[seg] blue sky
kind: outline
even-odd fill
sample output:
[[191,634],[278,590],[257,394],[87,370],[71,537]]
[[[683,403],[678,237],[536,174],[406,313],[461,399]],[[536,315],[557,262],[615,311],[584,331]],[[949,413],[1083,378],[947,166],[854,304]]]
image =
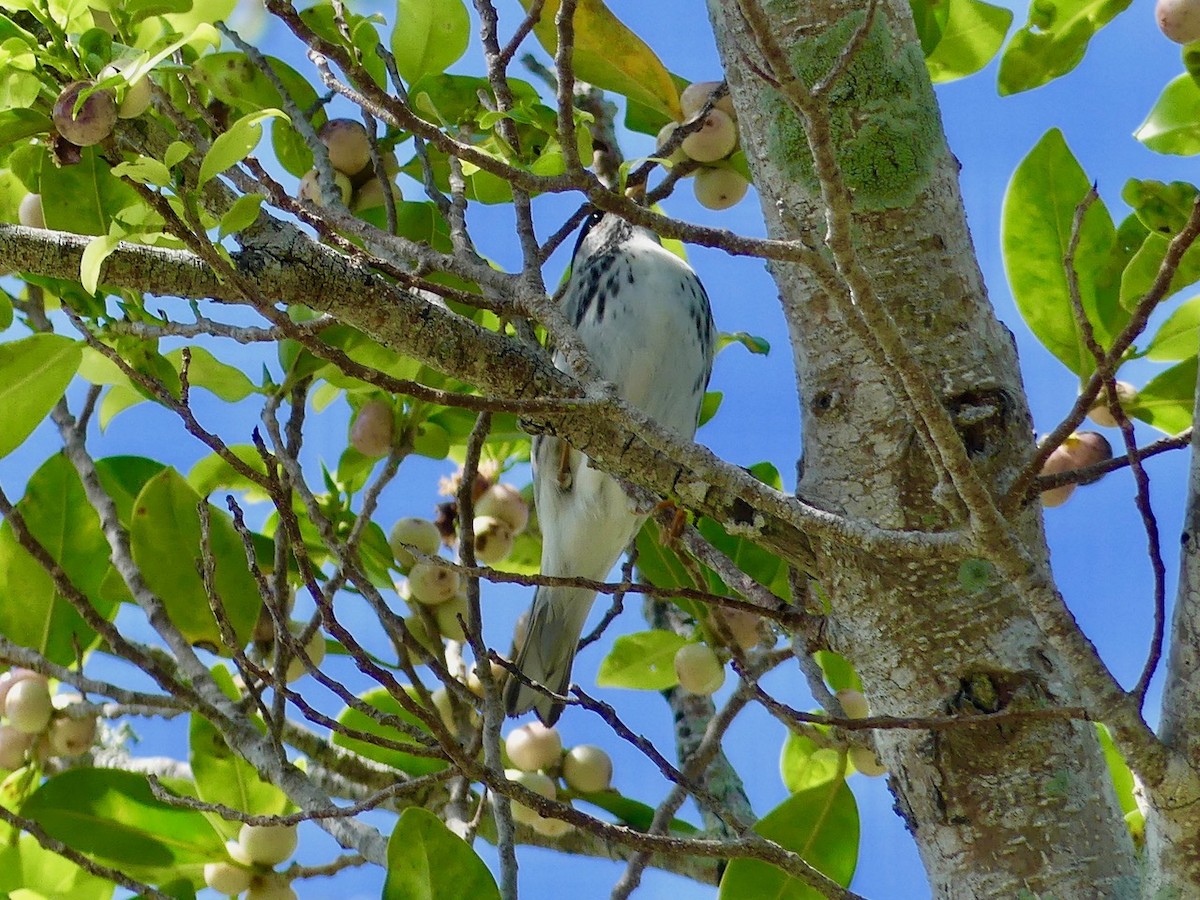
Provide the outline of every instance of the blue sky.
[[[1010,172],[1048,128],[1059,127],[1118,222],[1127,212],[1118,195],[1126,178],[1189,179],[1193,161],[1159,156],[1144,149],[1131,136],[1164,85],[1182,70],[1178,49],[1156,31],[1151,3],[1141,0],[1097,37],[1080,67],[1064,79],[1027,94],[1002,99],[995,91],[995,65],[972,78],[937,88],[951,148],[962,164],[961,183],[979,261],[998,315],[1015,332],[1036,427],[1048,431],[1069,408],[1077,390],[1076,379],[1037,342],[1015,312],[999,253],[999,211]],[[739,465],[771,460],[791,487],[798,448],[799,423],[785,333],[776,295],[762,263],[695,247],[690,256],[711,296],[718,328],[766,335],[775,349],[765,359],[732,347],[718,359],[711,387],[726,393],[721,413],[697,438]],[[1064,507],[1047,511],[1047,529],[1060,585],[1078,620],[1123,683],[1132,684],[1141,668],[1150,628],[1150,574],[1129,476],[1121,472],[1078,492]],[[930,895],[913,844],[893,813],[883,780],[852,777],[863,820],[861,864],[852,888],[869,897],[919,900]],[[649,42],[671,70],[695,81],[721,78],[711,34],[699,2],[632,3],[613,0],[612,9]],[[107,434],[93,436],[95,454],[138,453],[154,455],[186,471],[204,453],[165,412],[145,404],[121,415]],[[787,796],[777,773],[783,728],[763,713],[750,710],[731,734],[725,748],[740,771],[753,774],[746,785],[756,812],[765,813]],[[610,864],[572,861],[546,851],[521,850],[522,896],[545,899],[571,893],[573,900],[607,897],[621,869]],[[1148,463],[1173,591],[1176,535],[1182,512],[1185,458],[1179,454]],[[437,478],[453,465],[418,460],[409,474],[386,492],[379,519],[386,528],[394,517],[430,514]],[[733,210],[716,214],[698,207],[687,186],[665,206],[672,215],[756,235],[764,228],[754,191]],[[660,697],[599,689],[598,696],[617,704],[629,723],[664,749],[674,746]],[[310,419],[307,465],[313,473],[321,459],[333,466],[345,445],[345,404],[337,404]],[[632,752],[616,747],[616,788],[652,804],[668,790],[651,766]],[[529,600],[529,591],[485,587],[485,621],[488,637],[506,647],[512,622]],[[498,210],[471,210],[481,249],[505,266],[517,260],[512,230]],[[43,427],[36,440],[0,462],[0,484],[15,497],[28,474],[54,449],[53,434]],[[216,423],[229,442],[244,442],[258,418],[246,404],[231,412],[197,394],[201,418]],[[713,890],[651,871],[637,897],[678,899],[713,896]],[[576,710],[560,723],[565,744],[591,742],[612,746],[603,724]],[[185,733],[181,722],[164,726],[138,722],[144,753],[170,752]],[[794,671],[773,673],[766,686],[792,706],[812,705]],[[382,875],[364,870],[343,875],[338,891],[348,898],[377,896]],[[261,45],[309,72],[291,37],[273,27]],[[318,829],[309,828],[305,861],[327,862],[334,846]],[[575,678],[592,684],[603,650],[595,645],[580,655]],[[567,203],[544,201],[545,234],[556,227]],[[258,353],[220,345],[226,359],[246,361],[257,372]],[[636,603],[630,603],[618,627],[624,632],[643,628]],[[631,135],[624,147],[627,156],[649,155],[650,139]],[[1132,365],[1124,377],[1137,384],[1148,380],[1155,367]],[[554,284],[566,262],[561,253],[547,267],[547,280]],[[328,883],[312,882],[301,896],[328,896]],[[355,685],[357,673],[333,661],[330,669]],[[517,4],[505,3],[500,10],[513,23]],[[455,70],[477,71],[469,56]],[[1147,428],[1138,428],[1142,442],[1158,436]],[[345,615],[354,623],[353,599],[346,600]],[[179,305],[163,300],[160,305],[180,313]],[[494,853],[479,845],[494,868]]]

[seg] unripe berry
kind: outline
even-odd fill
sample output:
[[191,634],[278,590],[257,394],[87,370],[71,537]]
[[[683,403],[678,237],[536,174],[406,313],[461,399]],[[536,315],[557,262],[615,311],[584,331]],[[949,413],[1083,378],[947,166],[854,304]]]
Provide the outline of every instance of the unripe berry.
[[533,722],[514,729],[506,738],[505,749],[514,766],[524,771],[531,772],[541,769],[550,768],[558,764],[562,755],[562,743],[560,735],[555,728],[546,726],[539,722]]
[[[557,793],[554,782],[547,776],[538,772],[523,771],[514,769],[505,770],[506,779],[518,783],[548,799],[555,799]],[[515,822],[536,827],[543,817],[536,811],[514,800],[511,804],[513,818]]]
[[514,534],[508,523],[492,516],[478,516],[473,521],[475,560],[486,565],[493,565],[502,561],[511,554],[514,543]]
[[3,714],[5,704],[8,692],[18,682],[26,680],[39,680],[45,683],[49,682],[46,677],[30,669],[17,667],[0,674],[0,714]]
[[463,622],[468,619],[468,607],[467,598],[459,592],[450,601],[434,606],[432,610],[440,634],[447,639],[461,642],[465,640],[465,632],[459,620],[460,614]]
[[562,768],[563,778],[572,790],[587,793],[604,791],[610,788],[613,769],[612,759],[602,748],[592,745],[577,745],[569,750],[563,759]]
[[92,87],[94,83],[90,81],[77,81],[68,85],[60,94],[53,108],[52,117],[56,129],[61,136],[71,143],[81,147],[91,146],[102,141],[111,134],[117,119],[117,107],[112,92],[105,90],[93,92],[75,114],[74,107],[79,96],[83,91]]
[[[371,178],[355,191],[354,198],[353,211],[357,213],[366,210],[386,206],[386,197],[383,184],[376,178]],[[395,184],[389,181],[388,186],[395,203],[399,203],[402,199],[401,191]]]
[[853,719],[861,719],[869,717],[869,708],[865,696],[858,690],[846,688],[836,691],[835,695],[842,707],[846,718]]
[[457,595],[461,587],[460,575],[454,570],[430,563],[417,562],[409,572],[408,581],[413,601],[432,606],[447,602]]
[[297,900],[297,895],[289,882],[282,873],[272,872],[253,876],[249,889],[246,894],[245,900]]
[[[325,657],[327,648],[322,630],[318,627],[304,645],[304,651],[314,667],[319,667]],[[289,683],[293,682],[308,674],[308,668],[300,657],[293,655],[289,659],[284,679]],[[289,624],[289,630],[297,637],[302,634],[307,627],[307,623],[294,621]]]
[[95,716],[81,717],[58,716],[50,725],[49,736],[49,745],[51,754],[57,756],[77,756],[87,751],[94,743],[97,729]]
[[[123,98],[117,108],[117,117],[124,119],[136,118],[141,115],[149,108],[152,98],[152,86],[148,76],[144,75],[134,83],[127,85]],[[104,81],[123,71],[130,64],[126,63],[121,65],[110,64],[101,71],[98,77],[98,81]]]
[[334,168],[350,177],[358,174],[371,162],[370,144],[367,132],[362,123],[351,119],[338,118],[327,121],[320,130],[319,137],[326,146],[330,162]]
[[737,146],[737,130],[731,118],[723,112],[714,108],[705,119],[699,130],[688,135],[682,142],[682,148],[688,157],[699,162],[714,162],[728,156]]
[[[1105,427],[1118,427],[1118,423],[1108,405],[1108,394],[1106,389],[1102,389],[1088,412],[1088,417],[1096,424]],[[1117,381],[1115,384],[1118,403],[1125,411],[1136,402],[1138,397],[1138,390],[1131,384],[1124,381]]]
[[[441,639],[436,635],[431,635],[423,618],[419,615],[414,614],[403,618],[403,623],[414,641],[427,651],[436,656],[440,655],[442,651]],[[413,662],[420,662],[419,654]]]
[[33,745],[34,736],[20,731],[11,725],[0,725],[0,770],[15,770],[25,765],[26,754]]
[[252,880],[251,872],[244,868],[225,862],[207,863],[204,867],[204,879],[207,886],[218,893],[233,896],[241,893],[249,888]]
[[[320,187],[318,172],[313,168],[301,178],[298,194],[300,199],[320,207],[325,205]],[[344,173],[334,170],[334,182],[341,195],[341,201],[344,206],[350,202],[352,194],[352,186],[350,180]]]
[[35,228],[46,228],[41,194],[29,193],[22,198],[18,210],[18,223],[24,226]]
[[1200,4],[1193,0],[1158,0],[1155,9],[1155,17],[1160,29],[1166,37],[1179,44],[1186,44],[1200,39]]
[[674,667],[681,687],[691,693],[701,695],[711,695],[723,685],[725,678],[724,667],[712,649],[701,643],[688,643],[679,649],[674,658]]
[[293,854],[298,842],[297,829],[292,825],[270,825],[262,826],[243,824],[238,836],[238,843],[245,857],[253,863],[270,866],[283,862]]
[[431,521],[417,517],[399,519],[393,527],[389,536],[389,544],[397,561],[402,568],[408,568],[414,565],[416,559],[403,545],[409,545],[428,555],[436,554],[441,544],[441,535],[436,525]]
[[875,753],[868,748],[855,745],[848,750],[849,760],[857,771],[869,777],[878,777],[886,774],[888,770],[881,762]]
[[493,517],[506,523],[514,535],[521,533],[527,526],[530,512],[528,503],[514,486],[504,483],[495,483],[485,490],[474,503],[474,512],[476,516]]
[[13,684],[8,690],[4,707],[4,712],[11,726],[28,735],[38,734],[45,730],[54,711],[48,686],[44,679],[24,679]]
[[710,210],[723,210],[736,205],[747,194],[749,182],[735,169],[706,167],[698,170],[695,174],[693,181],[694,194],[699,204]]
[[725,627],[736,646],[743,651],[747,651],[758,645],[763,640],[762,618],[754,613],[737,609],[720,609],[715,611],[715,615]]
[[[672,121],[663,126],[658,133],[656,139],[656,155],[663,158],[663,150],[673,138],[679,124]],[[664,157],[671,166],[684,162],[688,159],[681,146],[676,146],[669,157]]]
[[350,445],[365,457],[382,457],[388,454],[392,447],[394,418],[392,405],[385,400],[377,399],[368,402],[360,409],[350,428]]
[[[720,86],[722,82],[712,81],[705,81],[691,84],[680,93],[680,106],[684,119],[690,119],[702,110],[715,90]],[[714,104],[714,108],[720,110],[731,117],[735,116],[732,97],[727,92]]]

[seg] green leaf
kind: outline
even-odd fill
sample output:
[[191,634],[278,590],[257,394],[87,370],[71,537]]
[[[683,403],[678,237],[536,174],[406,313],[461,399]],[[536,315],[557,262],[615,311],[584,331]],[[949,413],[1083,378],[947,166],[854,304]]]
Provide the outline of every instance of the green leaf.
[[822,650],[816,652],[815,657],[831,690],[836,691],[845,689],[862,690],[862,684],[851,663],[844,657],[832,651]]
[[0,145],[10,145],[35,135],[47,132],[52,128],[50,117],[44,113],[36,110],[18,108],[0,110]]
[[[101,618],[111,619],[117,604],[101,599],[101,586],[109,566],[110,548],[74,467],[61,453],[50,457],[29,479],[24,497],[16,505],[30,532],[63,570],[73,585],[88,598]],[[35,650],[59,665],[74,664],[78,649],[85,651],[97,644],[97,635],[71,603],[61,596],[43,567],[19,544],[9,521],[0,524],[0,596],[9,600],[0,604],[0,633],[20,645]]]
[[[573,57],[576,77],[580,80],[623,95],[678,121],[681,117],[678,89],[671,75],[650,47],[620,21],[601,0],[579,0],[574,19],[575,40]],[[553,55],[557,48],[556,16],[560,7],[560,0],[546,0],[533,32],[547,52]],[[520,0],[527,12],[532,6],[531,0]]]
[[114,216],[126,209],[143,203],[131,187],[113,176],[109,167],[99,155],[95,147],[84,148],[80,163],[69,166],[42,165],[40,176],[40,189],[46,226],[50,229],[86,235],[108,235]]
[[[1132,310],[1152,287],[1168,250],[1169,239],[1162,234],[1152,233],[1147,235],[1123,271],[1120,288],[1120,302],[1123,308]],[[1169,284],[1166,296],[1171,295],[1200,280],[1200,245],[1193,244],[1182,256]]]
[[253,224],[258,218],[264,196],[258,193],[252,193],[239,198],[222,217],[220,221],[219,233],[222,238],[228,235],[238,233]]
[[1095,723],[1097,735],[1102,748],[1118,800],[1124,814],[1128,814],[1138,809],[1134,794],[1135,784],[1133,774],[1115,745],[1107,727],[1101,723]]
[[701,426],[711,420],[717,413],[723,400],[724,394],[718,391],[707,391],[703,399],[698,423]]
[[676,633],[659,630],[650,630],[617,637],[611,650],[601,663],[596,681],[599,686],[661,691],[675,686],[678,682],[673,662],[675,653],[688,641]]
[[1183,155],[1193,155],[1200,152],[1200,85],[1187,73],[1175,77],[1163,90],[1143,122],[1134,133],[1134,137],[1149,149],[1162,154]]
[[33,819],[54,838],[144,880],[160,881],[182,874],[200,880],[204,863],[227,858],[223,840],[201,812],[163,803],[153,796],[145,775],[111,769],[76,769],[51,777],[21,805],[21,815]]
[[[649,831],[656,813],[654,807],[624,796],[613,790],[595,793],[575,792],[574,797],[598,807],[612,814],[622,822],[639,831]],[[699,831],[697,827],[683,820],[673,818],[670,825],[670,830],[678,834],[688,835],[695,834]]]
[[1139,390],[1136,402],[1126,411],[1131,415],[1170,435],[1176,434],[1191,426],[1194,400],[1197,382],[1197,357],[1193,356],[1160,374]]
[[[133,556],[150,588],[161,598],[170,618],[188,640],[227,654],[196,563],[201,559],[201,530],[198,508],[201,498],[176,470],[168,467],[148,482],[136,500],[130,532]],[[247,642],[262,602],[255,582],[247,568],[245,551],[229,517],[210,504],[210,540],[215,573],[214,586],[241,645]]]
[[90,873],[64,857],[42,847],[31,834],[21,834],[17,843],[0,848],[0,896],[10,897],[14,900],[110,900],[115,888],[113,883]]
[[753,354],[760,355],[768,355],[770,351],[770,344],[765,338],[744,332],[729,333],[721,332],[718,337],[716,348],[717,353],[734,344],[740,344]]
[[82,353],[79,343],[63,336],[48,334],[38,334],[19,340],[0,344],[0,408],[3,412],[4,427],[0,431],[0,459],[20,446],[48,414],[62,396],[80,364]]
[[[755,832],[799,854],[804,860],[843,887],[849,884],[857,864],[859,837],[859,819],[855,798],[843,778],[794,794],[761,819],[754,827]],[[778,900],[816,900],[824,895],[766,862],[742,858],[731,861],[722,878],[718,895],[721,900],[745,900],[749,898],[770,898]]]
[[[242,53],[225,52],[205,55],[192,64],[192,74],[210,89],[216,97],[240,113],[282,108],[283,100],[279,92],[263,72]],[[274,120],[272,128],[272,145],[280,162],[288,172],[298,177],[313,167],[312,152],[287,117]],[[268,65],[301,110],[317,109],[311,117],[313,127],[318,128],[326,121],[326,114],[317,102],[317,93],[307,79],[286,63],[273,57],[265,57]],[[332,9],[327,4],[313,8],[326,10],[332,16]],[[382,67],[382,61],[372,53],[371,57]],[[307,11],[302,16],[308,21]],[[357,18],[348,12],[348,18]]]
[[[189,763],[200,799],[209,803],[220,804],[245,813],[256,815],[280,815],[290,811],[291,805],[287,797],[279,788],[264,780],[250,764],[232,751],[213,725],[198,714],[193,713],[189,718]],[[227,837],[235,837],[239,826],[231,822]]]
[[[219,360],[208,350],[200,346],[190,346],[191,361],[188,368],[189,384],[193,387],[199,387],[208,390],[221,399],[231,403],[244,399],[258,390],[242,371]],[[165,353],[165,358],[171,363],[177,372],[182,373],[183,352],[181,348]]]
[[387,874],[383,892],[383,900],[487,900],[500,897],[498,886],[484,862],[465,841],[450,831],[436,815],[421,807],[408,807],[401,815],[388,842],[387,855]]
[[[438,758],[415,755],[348,736],[340,732],[334,732],[333,742],[337,745],[354,751],[367,758],[401,770],[413,775],[422,775],[443,770],[448,763]],[[347,706],[339,715],[337,721],[347,728],[382,737],[393,742],[413,744],[413,738],[396,728],[382,724],[366,714]],[[359,695],[359,699],[383,713],[394,716],[423,731],[428,730],[417,717],[403,708],[400,703],[385,688],[377,688]],[[416,701],[416,691],[409,686],[403,686],[408,695]]]
[[[197,461],[187,476],[187,481],[200,495],[207,496],[220,488],[245,491],[249,500],[258,501],[270,499],[269,494],[255,482],[244,476],[218,454],[214,453]],[[247,464],[250,469],[266,475],[266,468],[261,456],[253,445],[231,445],[227,448],[238,459]]]
[[287,119],[286,115],[279,109],[267,109],[245,115],[231,125],[229,129],[215,138],[200,167],[197,182],[199,187],[214,177],[240,162],[250,154],[258,144],[262,136],[262,122],[269,118],[278,118]]
[[396,0],[396,25],[391,36],[391,49],[401,76],[411,85],[426,74],[443,72],[464,54],[468,45],[470,30],[470,19],[463,0]]
[[1183,229],[1190,216],[1197,193],[1197,188],[1188,182],[1176,181],[1169,184],[1154,180],[1128,179],[1122,190],[1122,199],[1133,208],[1139,219],[1148,230],[1168,236],[1174,235]]
[[[1007,190],[1002,213],[1002,244],[1005,266],[1016,304],[1027,325],[1052,354],[1083,378],[1094,369],[1094,358],[1084,344],[1073,314],[1064,263],[1076,209],[1091,188],[1089,182],[1058,129],[1051,129],[1015,170]],[[1121,319],[1116,291],[1098,281],[1116,245],[1116,230],[1102,201],[1094,201],[1083,220],[1075,261],[1081,302],[1098,340],[1105,346]]]
[[952,0],[948,3],[931,4],[948,8],[946,22],[941,26],[939,37],[935,45],[925,52],[927,68],[934,83],[944,83],[970,75],[985,67],[999,50],[1012,22],[1013,14],[1010,10],[977,0]]
[[117,247],[123,237],[119,235],[102,235],[93,238],[88,244],[81,256],[80,269],[80,281],[84,289],[90,293],[97,290],[103,263]]
[[1036,88],[1069,72],[1079,64],[1092,37],[1130,4],[1130,0],[1036,0],[1031,2],[1028,23],[1013,36],[1001,59],[999,74],[999,93],[1006,95]]
[[149,458],[133,456],[114,456],[96,460],[96,470],[102,486],[113,501],[122,525],[128,529],[131,525],[134,506],[136,499],[147,482],[166,468],[164,464]]
[[[783,783],[790,793],[798,793],[845,777],[846,767],[842,761],[842,754],[837,750],[824,746],[805,734],[789,732],[781,749],[780,762],[780,772]],[[827,727],[811,726],[822,732],[828,732]]]
[[1186,359],[1195,355],[1200,347],[1200,296],[1187,300],[1177,308],[1159,328],[1145,352],[1147,358],[1158,361],[1173,361]]

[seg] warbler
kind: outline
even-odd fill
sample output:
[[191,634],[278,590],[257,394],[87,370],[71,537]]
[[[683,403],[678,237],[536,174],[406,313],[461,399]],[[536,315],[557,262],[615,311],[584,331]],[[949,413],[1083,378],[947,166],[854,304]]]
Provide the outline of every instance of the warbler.
[[[560,304],[590,356],[599,377],[614,385],[619,396],[663,426],[689,439],[694,436],[711,372],[715,348],[715,332],[708,296],[693,269],[683,259],[663,247],[657,235],[612,213],[595,212],[584,222],[574,250],[570,278]],[[543,434],[532,438],[534,496],[543,539],[540,572],[544,575],[604,581],[645,520],[616,479],[591,465],[588,458],[558,437]],[[559,695],[565,695],[582,629],[596,596],[594,590],[542,585],[535,592],[528,628],[515,664],[526,677]],[[550,726],[560,717],[564,705],[510,677],[505,694],[507,713],[516,716],[533,709],[542,722]],[[567,372],[568,365],[560,352],[554,365]]]

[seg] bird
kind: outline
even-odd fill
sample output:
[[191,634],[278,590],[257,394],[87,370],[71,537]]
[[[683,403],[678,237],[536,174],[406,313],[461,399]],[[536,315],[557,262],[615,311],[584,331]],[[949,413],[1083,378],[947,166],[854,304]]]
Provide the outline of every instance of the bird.
[[[585,220],[574,249],[569,279],[560,306],[587,351],[599,377],[613,385],[620,398],[688,440],[694,437],[713,365],[716,336],[708,295],[690,264],[664,247],[656,234],[615,214],[596,210]],[[588,457],[557,436],[542,432],[532,439],[533,494],[543,538],[540,569],[542,575],[604,581],[645,520],[617,479],[593,466]],[[543,585],[536,588],[526,633],[514,664],[526,678],[559,695],[566,695],[578,642],[597,593],[586,588]],[[506,714],[514,717],[532,710],[546,726],[556,723],[564,704],[510,676],[505,689]],[[570,371],[561,351],[553,357],[557,369]]]

